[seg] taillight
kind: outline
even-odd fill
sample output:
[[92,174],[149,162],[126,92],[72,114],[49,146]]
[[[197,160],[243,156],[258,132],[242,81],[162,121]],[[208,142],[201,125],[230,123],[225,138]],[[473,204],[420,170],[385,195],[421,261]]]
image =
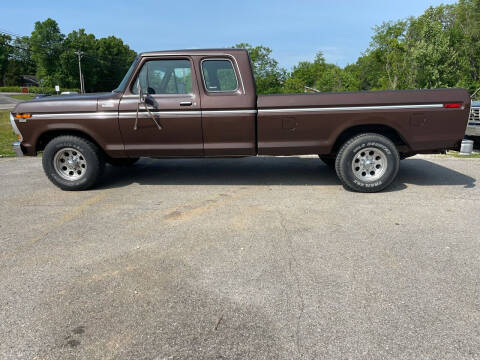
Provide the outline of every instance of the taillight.
[[451,103],[447,104],[444,104],[444,108],[460,108],[462,107],[462,103]]

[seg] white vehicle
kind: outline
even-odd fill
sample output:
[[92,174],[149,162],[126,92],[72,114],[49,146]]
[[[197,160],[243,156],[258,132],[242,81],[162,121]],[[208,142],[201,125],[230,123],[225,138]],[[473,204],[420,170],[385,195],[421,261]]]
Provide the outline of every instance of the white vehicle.
[[480,137],[480,101],[473,101],[471,107],[471,109],[468,123],[466,131],[466,135],[470,137]]

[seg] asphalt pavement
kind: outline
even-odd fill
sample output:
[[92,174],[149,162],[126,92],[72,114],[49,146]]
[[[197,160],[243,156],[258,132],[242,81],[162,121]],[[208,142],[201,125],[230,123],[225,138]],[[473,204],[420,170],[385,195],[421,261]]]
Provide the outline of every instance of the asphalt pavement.
[[0,158],[0,359],[480,359],[480,216],[480,160],[431,157],[416,157],[402,161],[398,179],[389,190],[375,194],[361,194],[344,191],[334,174],[317,158],[261,158],[234,159],[160,160],[143,159],[133,168],[108,168],[98,188],[83,192],[64,192],[54,187],[42,173],[41,158]]
[[0,110],[11,110],[15,107],[17,103],[21,102],[22,100],[15,99],[8,96],[9,95],[16,94],[18,93],[0,93]]

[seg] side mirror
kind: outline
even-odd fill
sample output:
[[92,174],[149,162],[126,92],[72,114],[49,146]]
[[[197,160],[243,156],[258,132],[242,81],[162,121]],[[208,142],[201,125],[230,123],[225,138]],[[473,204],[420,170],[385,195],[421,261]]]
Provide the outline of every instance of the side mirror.
[[151,97],[147,94],[146,94],[143,99],[144,103],[148,105],[153,106],[155,105],[155,103],[152,97]]
[[155,107],[155,102],[153,98],[149,96],[149,94],[143,91],[141,87],[139,85],[139,100],[137,104],[136,115],[136,117],[133,129],[136,130],[138,129],[138,125],[139,111],[141,105],[143,104],[144,107],[147,112],[156,125],[159,131],[160,129],[160,132],[163,128],[148,107],[148,105]]

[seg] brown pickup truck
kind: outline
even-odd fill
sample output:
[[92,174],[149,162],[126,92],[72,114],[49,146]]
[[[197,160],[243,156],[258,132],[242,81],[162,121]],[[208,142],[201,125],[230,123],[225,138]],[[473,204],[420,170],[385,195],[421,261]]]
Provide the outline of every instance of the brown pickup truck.
[[470,99],[466,90],[456,89],[281,95],[257,95],[248,52],[241,49],[218,49],[150,52],[138,56],[117,88],[110,93],[46,98],[19,103],[11,114],[11,123],[20,140],[15,146],[23,155],[32,156],[43,150],[43,166],[47,176],[55,185],[65,190],[80,190],[92,187],[101,175],[106,163],[114,165],[131,165],[140,157],[237,157],[263,155],[291,155],[318,154],[327,165],[335,169],[340,180],[347,189],[363,192],[380,191],[393,182],[399,169],[399,160],[418,153],[437,153],[449,149],[457,149],[465,133],[470,109]]

